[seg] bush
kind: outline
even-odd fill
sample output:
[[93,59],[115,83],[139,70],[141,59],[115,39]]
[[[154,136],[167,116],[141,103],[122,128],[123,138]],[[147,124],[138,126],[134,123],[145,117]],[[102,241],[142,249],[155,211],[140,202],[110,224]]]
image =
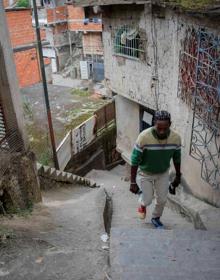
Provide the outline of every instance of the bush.
[[18,7],[28,8],[30,6],[29,1],[30,0],[18,0],[17,4],[17,8]]

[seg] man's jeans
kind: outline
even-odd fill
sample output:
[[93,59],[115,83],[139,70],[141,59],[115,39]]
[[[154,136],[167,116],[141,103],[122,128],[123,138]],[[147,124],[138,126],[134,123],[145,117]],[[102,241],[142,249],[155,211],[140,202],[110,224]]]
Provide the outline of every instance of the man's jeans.
[[166,173],[154,174],[150,175],[143,172],[139,170],[137,174],[136,181],[142,193],[140,196],[139,201],[143,206],[147,206],[151,204],[154,196],[155,198],[155,207],[153,212],[152,215],[153,218],[157,217],[161,217],[162,214],[166,203],[167,199],[169,184],[169,171],[164,172]]

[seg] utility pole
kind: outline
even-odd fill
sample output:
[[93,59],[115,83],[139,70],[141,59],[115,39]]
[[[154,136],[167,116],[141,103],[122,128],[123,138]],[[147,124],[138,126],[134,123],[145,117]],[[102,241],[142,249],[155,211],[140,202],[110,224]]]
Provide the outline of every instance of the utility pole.
[[71,32],[69,29],[68,32],[69,44],[70,50],[71,64],[71,68],[70,66],[71,70],[71,78],[73,78],[73,54],[72,45]]
[[51,114],[50,105],[49,101],[47,84],[46,80],[46,76],[45,72],[43,56],[41,40],[40,29],[37,10],[36,0],[32,0],[33,4],[33,8],[35,21],[35,26],[37,39],[37,43],[39,58],[41,73],[42,80],[44,92],[44,95],[46,107],[48,122],[50,137],[52,147],[53,155],[54,165],[56,169],[59,169],[59,165],[57,157],[55,140],[53,127]]

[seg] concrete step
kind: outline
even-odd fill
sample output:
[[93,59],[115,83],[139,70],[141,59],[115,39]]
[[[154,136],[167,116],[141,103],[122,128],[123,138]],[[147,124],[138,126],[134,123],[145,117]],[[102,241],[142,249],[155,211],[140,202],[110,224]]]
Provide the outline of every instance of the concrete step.
[[49,166],[45,166],[39,163],[36,164],[38,175],[41,176],[46,177],[51,179],[66,183],[75,183],[83,185],[92,188],[97,187],[97,185],[94,181],[87,178],[81,177],[67,172],[61,171]]
[[[151,214],[153,210],[154,206],[154,201],[148,209],[146,220],[139,220],[137,216],[138,196],[133,194],[129,190],[129,182],[124,181],[126,170],[119,166],[110,171],[97,170],[93,170],[87,174],[87,178],[91,179],[101,186],[105,188],[108,193],[112,198],[113,202],[113,206],[112,227],[116,227],[143,228],[153,228],[151,221]],[[162,221],[167,229],[182,228],[193,229],[194,225],[188,221],[179,214],[172,210],[167,207],[165,207],[164,213],[162,217]]]
[[177,279],[192,280],[215,280],[219,279],[220,271],[219,261],[220,257],[220,232],[211,231],[189,230],[163,230],[138,228],[134,229],[117,227],[111,229],[110,248],[110,257],[112,273],[112,279],[123,280],[141,280],[145,279],[156,280],[172,280]]
[[55,178],[56,174],[56,169],[55,168],[51,168],[50,171],[50,176],[53,178]]

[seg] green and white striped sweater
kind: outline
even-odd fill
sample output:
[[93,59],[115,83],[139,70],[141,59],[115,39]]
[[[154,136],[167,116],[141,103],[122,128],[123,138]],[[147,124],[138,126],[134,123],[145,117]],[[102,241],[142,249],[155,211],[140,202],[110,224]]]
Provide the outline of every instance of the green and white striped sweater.
[[170,129],[170,132],[168,138],[163,140],[159,140],[156,135],[155,131],[153,127],[151,127],[141,132],[136,141],[131,157],[131,162],[132,166],[139,166],[142,171],[148,173],[153,174],[162,173],[168,170],[170,166],[170,161],[172,157],[175,164],[181,162],[181,138],[177,133]]

